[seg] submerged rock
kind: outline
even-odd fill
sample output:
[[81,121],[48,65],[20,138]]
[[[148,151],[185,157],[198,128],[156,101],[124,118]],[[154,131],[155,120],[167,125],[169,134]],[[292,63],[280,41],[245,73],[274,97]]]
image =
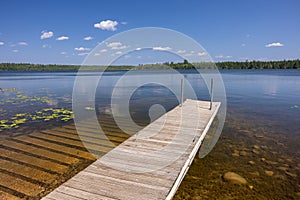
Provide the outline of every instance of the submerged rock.
[[254,165],[255,163],[255,162],[251,160],[247,162],[251,165]]
[[281,174],[277,174],[273,176],[276,178],[282,180],[286,180],[286,176],[285,176]]
[[239,154],[237,153],[232,153],[232,156],[237,157],[239,157]]
[[265,170],[265,174],[269,176],[273,176],[274,172],[269,170]]
[[279,163],[275,161],[267,161],[265,162],[271,165],[277,165]]
[[254,176],[260,176],[260,173],[257,171],[253,172],[250,172],[248,173]]
[[287,167],[279,166],[278,169],[283,171],[287,171],[289,169]]
[[249,154],[245,151],[240,151],[240,153],[238,153],[242,156],[247,156]]
[[253,153],[258,155],[260,153],[257,149],[253,149],[252,151]]
[[285,171],[285,174],[294,178],[297,178],[297,174],[292,173]]
[[239,157],[239,151],[238,150],[234,150],[234,153],[233,151],[232,156],[237,157]]
[[294,161],[290,158],[286,159],[287,162],[292,163]]
[[226,181],[236,184],[247,184],[247,182],[245,178],[244,178],[238,174],[233,172],[227,172],[223,175],[223,179]]
[[256,134],[255,137],[258,138],[264,138],[264,136],[259,134]]

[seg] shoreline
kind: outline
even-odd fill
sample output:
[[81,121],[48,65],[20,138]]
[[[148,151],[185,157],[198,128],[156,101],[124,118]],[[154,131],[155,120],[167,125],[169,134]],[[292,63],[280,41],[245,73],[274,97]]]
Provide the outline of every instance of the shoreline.
[[[133,70],[131,69],[116,69],[96,70],[79,70],[81,71],[75,70],[17,70],[11,69],[13,70],[0,70],[0,73],[44,73],[68,73],[87,72],[125,72]],[[294,71],[299,71],[300,69],[300,68],[296,68],[298,69],[175,69],[184,72],[186,72],[198,70],[208,71],[211,70],[217,70],[226,72],[243,71],[250,71],[254,72],[265,71],[287,71],[285,70]],[[169,69],[137,69],[133,71],[166,71]],[[0,75],[1,78],[1,74]]]
[[64,72],[73,71],[82,71],[85,67],[84,71],[99,71],[138,70],[163,70],[167,69],[182,70],[205,69],[209,69],[213,68],[230,70],[244,70],[279,69],[300,69],[300,60],[299,59],[295,60],[271,61],[252,61],[236,62],[232,61],[224,62],[206,62],[190,63],[186,60],[177,63],[171,62],[149,64],[129,65],[98,66],[94,65],[90,66],[72,65],[52,64],[42,64],[20,63],[0,63],[0,72],[5,71],[66,71]]

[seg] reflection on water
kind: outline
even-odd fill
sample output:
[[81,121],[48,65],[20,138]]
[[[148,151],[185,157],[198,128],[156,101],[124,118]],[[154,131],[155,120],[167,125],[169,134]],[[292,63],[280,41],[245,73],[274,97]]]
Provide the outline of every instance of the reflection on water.
[[[233,198],[246,199],[299,199],[300,183],[300,156],[298,145],[300,141],[300,70],[247,71],[229,70],[222,73],[227,94],[228,114],[222,135],[216,147],[209,155],[202,159],[196,158],[190,170],[177,193],[174,199],[205,198],[229,199]],[[86,151],[77,134],[72,121],[72,89],[76,73],[31,73],[0,73],[0,133],[1,137],[0,150],[0,197],[8,198],[14,195],[21,197],[38,196],[44,194],[64,181],[96,159]],[[118,71],[114,72],[105,72],[100,81],[96,94],[96,102],[94,106],[82,105],[86,112],[91,112],[95,109],[106,135],[113,144],[117,145],[138,130],[131,127],[126,128],[131,131],[129,135],[118,128],[112,116],[111,96],[115,85],[119,79],[125,72]],[[151,114],[148,109],[155,104],[162,104],[166,110],[170,110],[179,103],[176,97],[180,91],[172,91],[162,85],[153,83],[142,86],[134,90],[130,98],[129,105],[130,115],[135,123],[142,127],[151,121]],[[198,75],[185,72],[187,81],[191,84],[198,98],[205,100],[209,99],[208,91],[203,81]],[[248,183],[244,186],[230,184],[222,180],[222,175],[228,171],[233,171],[247,179]],[[94,142],[104,140],[96,137],[88,121],[84,124],[85,134],[83,139],[99,152]],[[170,78],[170,83],[176,88],[180,88],[180,81]],[[131,88],[122,88],[117,95],[126,96],[126,90],[131,91]],[[103,144],[100,151],[109,151],[112,147],[108,144]],[[83,75],[89,77],[89,72]],[[209,133],[206,142],[209,143]]]

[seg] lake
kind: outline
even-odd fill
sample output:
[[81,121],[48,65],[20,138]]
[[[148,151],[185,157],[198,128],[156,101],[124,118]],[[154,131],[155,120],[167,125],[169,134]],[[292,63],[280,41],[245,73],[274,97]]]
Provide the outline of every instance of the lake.
[[[300,70],[223,70],[221,73],[226,91],[227,101],[227,115],[222,135],[212,152],[202,159],[196,158],[191,168],[181,185],[174,199],[203,198],[283,199],[295,199],[300,198],[300,153],[299,149],[300,135]],[[1,137],[0,150],[0,198],[18,197],[22,198],[41,197],[88,165],[96,159],[94,155],[100,156],[114,147],[107,145],[104,150],[94,149],[87,151],[78,136],[73,122],[74,114],[72,110],[72,95],[76,72],[0,72],[0,133]],[[134,76],[122,85],[116,85],[126,71],[108,71],[101,74],[101,79],[95,91],[95,103],[93,98],[79,103],[84,110],[82,117],[86,122],[84,139],[88,143],[93,143],[90,138],[93,130],[88,121],[90,113],[96,111],[101,126],[108,137],[116,146],[147,124],[154,120],[162,114],[165,110],[158,110],[152,117],[148,112],[152,105],[160,103],[167,111],[175,107],[179,102],[175,95],[180,95],[180,80],[174,75],[167,72],[153,71]],[[197,99],[209,100],[209,91],[201,78],[195,71],[180,71],[185,75],[186,83],[190,84]],[[246,186],[235,185],[228,183],[221,178],[226,171],[233,171],[244,177],[248,182]],[[129,109],[130,117],[138,126],[125,127],[128,132],[118,128],[112,114],[116,114],[123,119],[123,125],[127,124],[128,116],[122,114],[125,109]],[[154,80],[138,87],[132,86],[134,82],[147,80],[149,75]],[[86,77],[88,81],[97,78],[93,72],[86,72],[80,75]],[[125,100],[129,102],[124,107],[120,106]],[[166,81],[168,85],[158,84],[162,81]],[[188,89],[185,94],[185,98],[189,97]],[[82,88],[82,92],[88,89],[88,82],[86,88]],[[167,86],[174,87],[174,91],[170,90]]]

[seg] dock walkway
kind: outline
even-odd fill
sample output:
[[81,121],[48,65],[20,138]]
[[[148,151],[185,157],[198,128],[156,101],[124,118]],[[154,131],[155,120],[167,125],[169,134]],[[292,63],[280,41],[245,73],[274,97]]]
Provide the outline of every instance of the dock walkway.
[[43,198],[45,200],[55,200],[59,199],[68,200],[95,199],[148,199],[172,199],[189,168],[200,146],[220,107],[220,103],[216,102],[212,103],[212,109],[210,109],[210,102],[193,100],[187,99],[182,106],[176,107],[153,122],[102,157],[97,160],[93,163]]

